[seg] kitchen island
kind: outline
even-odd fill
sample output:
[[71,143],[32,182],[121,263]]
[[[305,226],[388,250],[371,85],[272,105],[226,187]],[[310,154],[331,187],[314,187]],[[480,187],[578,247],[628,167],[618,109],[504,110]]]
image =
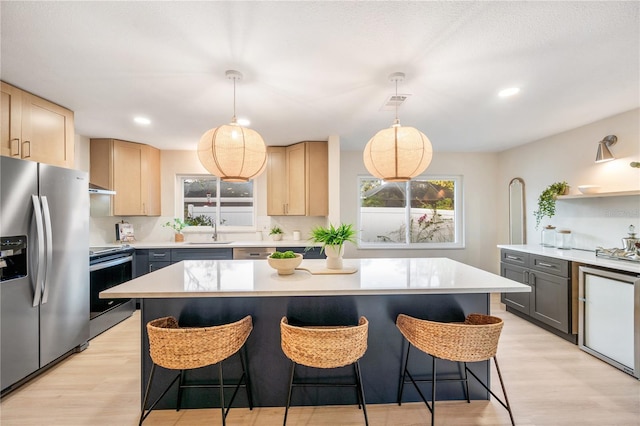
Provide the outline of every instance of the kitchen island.
[[[368,349],[361,362],[366,399],[368,403],[391,403],[396,401],[405,343],[395,326],[395,319],[399,313],[440,321],[460,321],[470,312],[489,313],[490,292],[529,292],[529,287],[491,273],[445,258],[413,258],[408,259],[345,259],[343,267],[357,270],[350,274],[317,274],[323,272],[326,261],[305,259],[293,275],[280,276],[263,260],[183,261],[101,292],[103,298],[141,298],[142,354],[142,393],[151,367],[145,325],[150,320],[169,315],[175,316],[183,326],[213,325],[235,321],[248,314],[253,315],[254,329],[246,344],[254,401],[257,406],[285,406],[290,362],[281,351],[279,321],[283,315],[301,324],[356,325],[359,316],[365,315],[370,322]],[[294,393],[293,405],[314,404],[352,404],[356,401],[353,389],[336,388],[329,391],[320,389]],[[186,392],[183,407],[211,407],[218,400],[207,392]],[[463,399],[461,385],[444,385],[438,393],[439,399]],[[413,370],[429,376],[431,363],[425,357],[412,357]],[[475,399],[488,399],[487,391],[470,380],[470,396]],[[479,377],[489,380],[489,363],[481,362],[472,367]],[[161,389],[172,378],[170,373],[160,370],[153,390]],[[442,362],[439,371],[456,373],[458,369],[456,364]],[[175,392],[161,402],[163,408],[174,407]],[[215,377],[215,371],[203,369],[192,374],[201,377]],[[341,377],[352,371],[338,369],[321,372]],[[404,400],[418,400],[415,391],[408,386]],[[230,373],[239,366],[230,360],[224,370]],[[237,404],[246,405],[242,391]],[[318,372],[309,368],[306,372],[311,378]]]

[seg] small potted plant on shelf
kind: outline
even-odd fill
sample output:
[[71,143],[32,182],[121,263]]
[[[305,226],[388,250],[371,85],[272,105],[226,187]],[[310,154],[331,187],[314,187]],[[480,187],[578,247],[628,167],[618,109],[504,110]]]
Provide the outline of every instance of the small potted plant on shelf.
[[280,227],[276,226],[273,226],[270,231],[269,234],[272,238],[274,241],[278,241],[282,240],[283,235],[283,231]]
[[327,256],[327,269],[342,269],[342,258],[344,251],[344,242],[350,242],[355,243],[354,237],[355,233],[351,224],[341,224],[336,228],[332,224],[328,227],[319,226],[312,229],[310,241],[314,243],[318,243],[322,244],[321,249],[321,253],[324,251]]
[[162,225],[163,227],[167,227],[172,228],[175,232],[175,238],[174,238],[176,242],[183,242],[184,240],[184,234],[183,236],[182,231],[187,225],[182,219],[176,218],[175,217],[173,221],[169,221]]
[[534,211],[533,213],[536,220],[536,229],[538,229],[540,222],[545,216],[550,218],[555,215],[556,207],[556,200],[557,196],[567,194],[569,190],[569,185],[565,181],[553,183],[543,190],[538,199],[538,210]]

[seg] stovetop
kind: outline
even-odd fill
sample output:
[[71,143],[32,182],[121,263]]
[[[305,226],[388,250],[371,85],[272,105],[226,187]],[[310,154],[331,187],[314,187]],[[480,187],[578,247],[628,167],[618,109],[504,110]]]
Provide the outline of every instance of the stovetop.
[[608,259],[629,261],[636,262],[640,263],[640,256],[637,252],[627,251],[623,249],[615,248],[606,249],[601,247],[596,247],[596,257],[599,257]]
[[89,252],[91,258],[102,256],[108,254],[112,254],[120,252],[128,252],[133,250],[132,246],[126,245],[123,245],[115,247],[90,247]]

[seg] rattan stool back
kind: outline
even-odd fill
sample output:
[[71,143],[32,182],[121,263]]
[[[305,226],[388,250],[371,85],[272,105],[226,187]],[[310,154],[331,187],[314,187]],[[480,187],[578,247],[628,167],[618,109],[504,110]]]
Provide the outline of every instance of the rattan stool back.
[[478,314],[469,314],[463,323],[442,323],[419,319],[402,314],[397,317],[396,325],[405,338],[414,346],[424,352],[442,359],[461,362],[471,362],[488,360],[496,354],[503,323],[502,319],[493,316]]
[[218,326],[189,328],[185,327],[179,327],[177,320],[173,317],[165,317],[150,321],[147,325],[150,349],[150,356],[154,363],[165,368],[178,370],[187,369],[192,369],[215,364],[233,355],[242,347],[252,330],[252,316],[247,316],[236,322]]
[[360,317],[358,326],[322,327],[301,327],[290,325],[286,317],[282,317],[280,325],[281,331],[281,347],[286,356],[296,363],[314,368],[334,368],[346,366],[352,364],[361,358],[367,350],[368,320],[364,317]]

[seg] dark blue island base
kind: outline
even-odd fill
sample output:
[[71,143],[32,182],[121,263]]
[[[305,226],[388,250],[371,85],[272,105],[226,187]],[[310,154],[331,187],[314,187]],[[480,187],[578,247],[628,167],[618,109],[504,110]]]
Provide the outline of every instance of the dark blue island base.
[[[238,320],[248,314],[252,315],[254,328],[246,344],[254,403],[258,407],[285,406],[287,397],[290,362],[281,351],[279,322],[286,315],[292,323],[322,325],[355,325],[361,315],[370,321],[367,353],[360,360],[366,404],[396,403],[407,343],[395,326],[395,320],[399,312],[420,318],[446,322],[462,321],[468,313],[489,313],[489,294],[479,294],[437,294],[308,296],[189,298],[147,298],[142,301],[142,378],[141,395],[143,397],[151,366],[146,329],[147,321],[172,314],[178,319],[181,326],[202,326],[223,324]],[[292,405],[323,405],[358,404],[354,388],[327,387],[321,388],[298,388],[293,391]],[[219,398],[217,389],[185,389],[182,408],[218,407]],[[353,366],[332,370],[320,370],[301,367],[296,373],[311,380],[317,377],[352,380]],[[429,378],[431,374],[431,358],[415,349],[410,360],[410,370],[415,377]],[[438,384],[438,400],[464,400],[463,384],[454,382],[447,384]],[[175,373],[158,367],[151,396],[152,401],[168,384]],[[226,383],[240,378],[240,357],[234,356],[223,363]],[[187,380],[217,380],[217,367],[205,367],[188,373]],[[438,376],[460,374],[457,363],[438,361]],[[469,379],[471,399],[488,399],[488,393],[473,379]],[[489,362],[481,362],[469,365],[479,377],[489,383]],[[175,408],[177,389],[173,388],[159,404],[157,408]],[[419,397],[413,386],[405,386],[403,402],[418,401]],[[240,390],[234,402],[234,407],[248,407],[245,390]],[[425,383],[423,391],[430,398],[430,385]]]

